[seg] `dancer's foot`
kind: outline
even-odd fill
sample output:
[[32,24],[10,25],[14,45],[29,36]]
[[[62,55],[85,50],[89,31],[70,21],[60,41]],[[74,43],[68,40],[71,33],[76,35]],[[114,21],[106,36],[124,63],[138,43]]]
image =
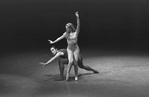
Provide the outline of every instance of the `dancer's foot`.
[[66,80],[67,82],[69,78],[69,74],[67,72],[66,76]]
[[78,80],[78,76],[76,76],[75,78],[76,82]]
[[93,73],[98,74],[96,73],[100,73],[96,70],[94,70]]

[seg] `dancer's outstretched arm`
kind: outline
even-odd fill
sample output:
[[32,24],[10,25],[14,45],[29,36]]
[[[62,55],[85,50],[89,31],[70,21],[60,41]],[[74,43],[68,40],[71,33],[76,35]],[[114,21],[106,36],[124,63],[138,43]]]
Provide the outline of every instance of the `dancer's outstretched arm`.
[[39,64],[44,66],[42,67],[44,67],[49,64],[62,55],[64,54],[62,52],[58,52],[57,54],[48,61],[46,63],[40,62]]
[[66,33],[63,33],[63,35],[59,37],[54,41],[50,40],[47,40],[51,43],[49,44],[53,44],[63,39],[64,38],[65,38]]

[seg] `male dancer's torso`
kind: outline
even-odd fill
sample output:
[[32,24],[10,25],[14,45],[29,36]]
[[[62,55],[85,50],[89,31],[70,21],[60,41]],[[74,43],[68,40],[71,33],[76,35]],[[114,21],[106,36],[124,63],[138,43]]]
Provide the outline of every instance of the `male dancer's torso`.
[[67,50],[65,49],[60,49],[60,51],[59,49],[57,53],[60,52],[64,53],[62,54],[64,55],[60,55],[61,58],[68,58]]

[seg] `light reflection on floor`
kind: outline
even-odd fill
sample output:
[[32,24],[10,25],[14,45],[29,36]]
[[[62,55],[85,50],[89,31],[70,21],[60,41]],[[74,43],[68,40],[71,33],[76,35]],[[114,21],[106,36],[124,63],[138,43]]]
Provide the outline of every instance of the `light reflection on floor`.
[[96,69],[99,71],[99,74],[93,74],[92,72],[79,69],[79,81],[74,81],[73,78],[74,72],[72,68],[71,74],[72,80],[68,82],[64,81],[54,81],[55,77],[59,77],[58,65],[56,60],[51,64],[44,68],[37,64],[42,61],[45,62],[51,57],[49,53],[45,52],[36,52],[30,52],[10,54],[0,59],[1,60],[0,79],[0,97],[148,97],[149,95],[149,56],[142,54],[129,54],[131,53],[125,54],[114,54],[117,52],[110,53],[106,53],[98,51],[98,53],[95,53],[87,51],[82,53],[84,60],[84,64]]

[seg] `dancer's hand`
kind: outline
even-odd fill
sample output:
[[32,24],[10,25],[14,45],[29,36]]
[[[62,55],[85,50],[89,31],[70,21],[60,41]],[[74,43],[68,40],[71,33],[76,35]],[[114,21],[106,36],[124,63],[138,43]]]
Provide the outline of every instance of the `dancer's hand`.
[[75,12],[76,17],[79,17],[79,13],[77,12]]
[[47,40],[51,43],[49,44],[53,44],[53,41],[51,40]]
[[46,65],[46,63],[40,62],[39,65],[42,65],[44,68]]

